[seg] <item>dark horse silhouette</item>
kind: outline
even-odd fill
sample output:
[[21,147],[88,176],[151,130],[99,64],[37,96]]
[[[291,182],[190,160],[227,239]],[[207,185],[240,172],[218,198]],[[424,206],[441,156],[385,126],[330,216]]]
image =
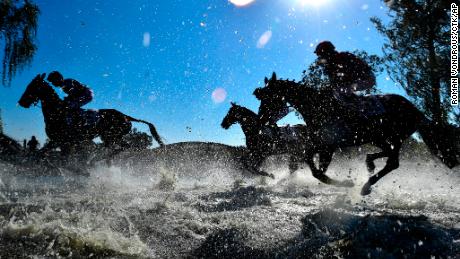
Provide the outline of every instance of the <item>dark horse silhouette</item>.
[[302,115],[304,120],[312,127],[313,133],[311,139],[314,150],[320,154],[320,169],[312,168],[313,176],[327,184],[337,184],[337,182],[325,175],[334,151],[340,147],[355,146],[370,143],[378,147],[383,151],[373,154],[367,154],[366,163],[369,171],[373,172],[375,168],[374,159],[388,157],[386,164],[382,170],[371,176],[361,190],[362,196],[371,193],[371,186],[388,173],[399,167],[399,154],[402,142],[417,130],[433,154],[437,155],[447,167],[452,168],[458,164],[458,151],[454,140],[456,128],[449,125],[440,126],[433,123],[429,120],[410,102],[402,96],[392,94],[376,96],[386,112],[372,116],[359,116],[355,113],[349,113],[331,97],[331,92],[326,90],[319,90],[303,86],[293,81],[277,80],[274,72],[270,81],[265,77],[266,87],[255,89],[254,93],[259,100],[268,99],[283,100],[286,105],[290,104]]
[[252,173],[260,175],[273,177],[273,174],[269,174],[259,169],[262,162],[268,157],[272,155],[285,154],[290,154],[289,168],[291,173],[298,169],[298,162],[302,162],[309,153],[305,151],[309,149],[307,145],[311,142],[308,141],[308,129],[306,125],[299,125],[279,127],[280,134],[274,132],[272,128],[260,123],[259,116],[252,111],[244,107],[238,105],[232,102],[231,107],[220,125],[226,130],[232,125],[236,123],[240,124],[245,135],[246,139],[246,146],[248,150],[248,154],[244,161],[245,165]]
[[164,145],[153,124],[145,121],[133,118],[114,109],[86,110],[82,110],[83,117],[73,121],[79,121],[70,127],[66,118],[68,112],[63,101],[59,97],[51,86],[44,80],[45,74],[39,74],[30,82],[19,101],[19,105],[26,108],[41,101],[41,106],[46,126],[46,133],[50,140],[50,147],[59,147],[63,154],[68,155],[73,148],[81,147],[90,142],[96,137],[100,137],[106,147],[113,149],[119,149],[125,146],[123,136],[129,133],[132,126],[132,122],[140,122],[148,125],[151,133],[160,146]]

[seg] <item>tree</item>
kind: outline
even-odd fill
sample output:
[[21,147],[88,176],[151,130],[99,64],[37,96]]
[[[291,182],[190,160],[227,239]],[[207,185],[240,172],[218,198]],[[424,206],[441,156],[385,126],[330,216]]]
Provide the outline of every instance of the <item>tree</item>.
[[[325,73],[323,65],[322,67],[318,59],[311,63],[307,70],[304,69],[301,82],[304,86],[313,88],[317,89],[321,89],[326,87],[330,85],[329,79]],[[383,60],[376,55],[371,55],[364,51],[354,51],[353,54],[357,56],[366,62],[372,69],[375,74],[380,74],[383,70],[383,66],[382,68]],[[369,93],[375,93],[377,90],[375,85],[373,88],[367,91]]]
[[19,1],[21,0],[2,0],[0,3],[0,39],[5,41],[4,55],[1,74],[3,86],[9,84],[16,73],[22,69],[31,62],[37,48],[35,43],[36,37],[39,10],[38,6],[34,4],[29,0]]
[[391,21],[385,25],[381,20],[375,17],[371,18],[378,31],[386,37],[386,41],[383,46],[385,65],[391,78],[396,82],[400,84],[412,101],[431,118],[434,122],[444,124],[458,115],[458,109],[454,110],[450,104],[450,73],[449,69],[450,59],[450,7],[451,1],[443,0],[382,0],[388,5]]
[[123,138],[130,148],[136,150],[141,150],[146,149],[152,145],[152,142],[153,138],[149,135],[147,133],[138,131],[136,128],[133,128],[130,133],[124,136]]

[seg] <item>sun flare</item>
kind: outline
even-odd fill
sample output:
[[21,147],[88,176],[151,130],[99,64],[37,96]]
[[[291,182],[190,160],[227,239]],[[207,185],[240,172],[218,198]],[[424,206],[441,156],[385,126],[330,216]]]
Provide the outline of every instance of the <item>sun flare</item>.
[[243,7],[248,5],[254,2],[256,0],[230,0],[228,1],[238,7]]

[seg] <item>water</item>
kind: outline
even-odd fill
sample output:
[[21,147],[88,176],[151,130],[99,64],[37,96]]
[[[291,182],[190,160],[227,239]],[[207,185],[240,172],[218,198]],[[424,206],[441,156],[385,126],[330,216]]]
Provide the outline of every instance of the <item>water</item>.
[[460,175],[458,169],[449,170],[429,156],[421,158],[403,158],[401,168],[387,176],[375,186],[371,195],[366,197],[359,196],[360,186],[367,178],[363,154],[348,160],[337,154],[328,174],[337,179],[351,178],[359,186],[349,189],[321,185],[305,168],[289,176],[285,157],[270,158],[264,165],[265,169],[276,174],[275,180],[249,176],[243,172],[238,156],[242,153],[239,149],[213,144],[183,143],[169,146],[164,150],[121,154],[111,167],[100,165],[92,169],[89,177],[75,176],[69,173],[62,176],[23,176],[27,169],[2,163],[0,177],[0,257],[109,257],[114,258],[243,257],[308,257],[327,258],[334,256],[348,258],[367,257],[395,257],[458,256],[460,243]]

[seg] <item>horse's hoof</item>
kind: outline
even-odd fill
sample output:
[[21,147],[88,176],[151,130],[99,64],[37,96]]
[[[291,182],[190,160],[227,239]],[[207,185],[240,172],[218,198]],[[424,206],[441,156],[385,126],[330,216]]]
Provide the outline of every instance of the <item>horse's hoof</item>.
[[349,188],[354,186],[354,183],[350,180],[345,180],[341,182],[340,186],[343,187],[347,187]]
[[371,192],[371,186],[367,184],[365,184],[362,189],[361,191],[361,195],[364,196],[369,195]]

